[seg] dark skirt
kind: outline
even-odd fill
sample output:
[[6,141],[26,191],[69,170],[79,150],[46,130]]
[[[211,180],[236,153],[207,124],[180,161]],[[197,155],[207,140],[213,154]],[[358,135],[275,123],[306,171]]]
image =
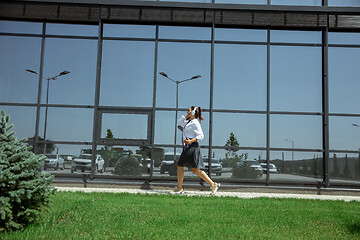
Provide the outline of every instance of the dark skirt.
[[183,150],[179,159],[177,165],[181,167],[197,168],[199,169],[204,168],[204,165],[198,142],[195,142],[189,145],[185,145],[183,148]]

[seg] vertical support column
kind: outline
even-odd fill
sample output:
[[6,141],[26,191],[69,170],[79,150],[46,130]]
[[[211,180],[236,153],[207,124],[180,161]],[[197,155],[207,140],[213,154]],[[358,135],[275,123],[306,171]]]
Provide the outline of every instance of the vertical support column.
[[323,158],[323,185],[328,186],[329,184],[328,168],[329,160],[329,94],[328,89],[329,91],[328,80],[328,36],[329,20],[329,16],[327,13],[326,18],[326,28],[322,32],[322,87],[323,119],[322,124],[323,122],[323,151],[324,149]]
[[99,137],[97,135],[98,131],[97,127],[100,125],[96,123],[99,121],[98,116],[99,101],[100,93],[100,82],[101,74],[102,52],[102,36],[103,32],[102,13],[102,8],[100,5],[99,10],[99,23],[98,38],[97,59],[96,80],[95,91],[94,112],[93,129],[92,150],[91,172],[91,178],[94,178],[95,170],[96,150],[97,146],[96,141]]
[[157,74],[158,54],[158,39],[159,29],[159,25],[156,25],[155,46],[154,65],[154,74],[153,93],[153,101],[152,114],[152,118],[151,123],[152,121],[151,130],[151,164],[150,169],[151,167],[150,174],[150,179],[151,179],[153,175],[154,157],[154,146],[155,126],[155,117],[156,111],[155,113],[156,104],[156,100],[157,78]]
[[[39,76],[38,94],[37,107],[36,126],[35,126],[34,147],[34,153],[37,154],[38,139],[39,133],[40,114],[41,110],[40,106],[41,104],[42,87],[43,71],[43,66],[44,60],[45,44],[46,26],[46,22],[43,22],[42,36],[41,51],[40,65]],[[42,165],[41,170],[43,170],[43,166]]]
[[267,166],[266,181],[266,185],[269,185],[269,181],[270,175],[269,171],[270,157],[270,29],[268,26],[267,33],[267,101],[266,120],[266,160]]
[[209,123],[209,149],[208,153],[209,165],[209,177],[211,177],[212,167],[212,143],[213,123],[213,96],[214,76],[214,51],[215,27],[215,10],[213,10],[213,16],[211,34],[211,57],[210,76],[210,104]]

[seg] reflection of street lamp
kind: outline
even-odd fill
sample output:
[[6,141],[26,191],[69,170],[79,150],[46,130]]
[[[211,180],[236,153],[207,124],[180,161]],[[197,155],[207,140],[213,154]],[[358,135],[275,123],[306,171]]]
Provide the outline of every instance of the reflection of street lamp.
[[178,88],[179,84],[184,82],[196,79],[201,77],[201,75],[197,75],[192,77],[191,78],[179,81],[176,81],[169,77],[166,73],[162,72],[159,73],[159,74],[175,83],[176,83],[176,109],[175,124],[175,128],[174,147],[174,161],[176,158],[176,147],[177,129],[177,121],[178,103]]
[[[63,71],[58,75],[51,77],[47,78],[42,76],[42,78],[46,79],[47,81],[47,89],[46,106],[45,118],[44,133],[44,141],[46,140],[46,136],[47,122],[48,104],[49,88],[49,81],[52,80],[56,80],[58,77],[63,76],[71,72],[67,71]],[[26,69],[26,71],[37,75],[41,75],[35,71],[28,69]],[[46,153],[46,142],[44,148],[44,153]]]
[[359,127],[360,127],[358,124],[353,123],[352,126]]
[[286,139],[284,140],[292,143],[292,161],[294,161],[294,141],[292,140]]

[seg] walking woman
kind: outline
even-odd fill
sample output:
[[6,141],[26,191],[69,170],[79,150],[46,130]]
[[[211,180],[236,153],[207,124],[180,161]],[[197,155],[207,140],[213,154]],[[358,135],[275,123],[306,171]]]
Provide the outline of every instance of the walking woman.
[[172,193],[176,194],[180,194],[185,193],[182,186],[184,177],[184,167],[190,167],[193,173],[194,173],[209,184],[211,191],[211,195],[214,195],[220,187],[220,183],[216,183],[212,181],[206,173],[199,168],[204,168],[203,160],[198,142],[202,140],[204,136],[200,123],[201,120],[205,120],[202,117],[202,108],[193,106],[188,109],[186,116],[182,116],[178,121],[178,128],[183,132],[182,136],[183,142],[183,150],[179,160],[177,164],[177,176],[178,184],[176,189]]

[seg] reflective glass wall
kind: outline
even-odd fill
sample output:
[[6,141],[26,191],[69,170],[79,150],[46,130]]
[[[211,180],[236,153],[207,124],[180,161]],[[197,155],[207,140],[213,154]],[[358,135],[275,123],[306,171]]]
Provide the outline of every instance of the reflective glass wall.
[[[213,35],[210,27],[118,24],[88,25],[0,21],[1,60],[0,89],[0,108],[10,114],[18,138],[29,138],[28,144],[36,143],[36,152],[48,154],[44,169],[53,173],[79,174],[90,173],[92,160],[95,174],[124,178],[176,179],[176,162],[181,152],[181,133],[175,126],[177,120],[191,106],[199,106],[204,109],[202,126],[205,137],[200,143],[207,173],[211,167],[211,177],[218,181],[268,183],[303,183],[316,184],[323,181],[324,174],[323,113],[323,40],[321,31],[221,28],[214,28]],[[358,142],[360,135],[360,110],[356,100],[360,72],[356,66],[360,59],[359,33],[333,33],[329,34],[329,144],[330,154],[327,164],[331,184],[358,184],[360,163]],[[189,170],[184,173],[187,180],[200,180]]]

